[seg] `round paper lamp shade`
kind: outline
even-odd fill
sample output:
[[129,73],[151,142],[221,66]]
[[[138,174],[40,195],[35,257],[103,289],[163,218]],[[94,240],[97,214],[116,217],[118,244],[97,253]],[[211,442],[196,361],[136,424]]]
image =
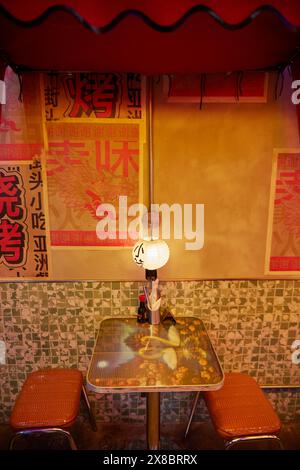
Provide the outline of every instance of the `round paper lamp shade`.
[[160,268],[166,264],[169,258],[169,248],[166,242],[162,240],[152,240],[150,241],[144,241],[143,244],[144,256],[143,267],[148,270],[155,270]]

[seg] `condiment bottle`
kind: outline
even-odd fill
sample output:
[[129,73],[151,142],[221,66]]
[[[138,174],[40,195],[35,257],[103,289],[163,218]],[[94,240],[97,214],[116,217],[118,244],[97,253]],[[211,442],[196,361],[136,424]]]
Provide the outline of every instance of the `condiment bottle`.
[[141,294],[140,296],[139,294],[139,301],[140,303],[138,308],[137,317],[137,322],[140,323],[145,323],[147,320],[147,313],[146,304],[145,306],[146,299],[145,295]]

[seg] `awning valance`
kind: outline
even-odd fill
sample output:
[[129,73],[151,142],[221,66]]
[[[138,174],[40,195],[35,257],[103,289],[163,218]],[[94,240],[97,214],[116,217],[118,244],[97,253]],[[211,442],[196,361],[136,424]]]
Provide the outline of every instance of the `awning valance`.
[[186,0],[121,0],[110,2],[103,0],[66,0],[63,6],[52,0],[2,0],[0,11],[0,34],[1,54],[7,62],[24,68],[49,70],[130,71],[145,73],[180,73],[223,72],[265,68],[288,62],[300,43],[300,4],[298,0],[269,0],[267,5],[260,0],[212,0],[208,1]]

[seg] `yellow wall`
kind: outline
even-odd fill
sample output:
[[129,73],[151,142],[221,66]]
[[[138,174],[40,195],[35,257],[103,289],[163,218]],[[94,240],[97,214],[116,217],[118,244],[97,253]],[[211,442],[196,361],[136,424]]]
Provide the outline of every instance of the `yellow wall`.
[[[161,81],[155,84],[154,123],[154,147],[155,203],[199,203],[205,205],[205,240],[203,249],[199,251],[188,251],[184,249],[184,241],[169,241],[171,256],[167,265],[158,272],[161,279],[258,278],[264,277],[264,271],[273,148],[294,148],[299,146],[296,110],[290,99],[291,92],[290,83],[285,81],[284,93],[278,101],[274,100],[274,77],[270,77],[268,104],[237,103],[227,104],[204,104],[203,109],[199,110],[199,104],[168,103]],[[98,250],[51,248],[52,280],[73,279],[134,280],[144,279],[144,271],[133,263],[130,249],[114,249]],[[148,165],[146,157],[143,168],[144,176],[144,200],[146,203],[148,188]]]
[[[158,272],[161,279],[258,278],[264,277],[264,269],[273,148],[299,147],[296,111],[290,100],[290,84],[286,82],[284,92],[278,101],[274,100],[274,77],[270,77],[268,104],[205,104],[201,111],[198,104],[168,103],[160,82],[155,88],[154,125],[155,203],[203,203],[205,207],[205,237],[204,248],[199,251],[188,251],[184,249],[184,241],[169,241],[171,256],[167,265]],[[131,259],[130,250],[92,252],[72,251],[72,278],[83,278],[88,271],[90,279],[144,279],[144,271],[135,266]],[[70,253],[66,250],[52,250],[53,255],[54,277],[60,279],[69,278]]]
[[278,101],[274,100],[274,77],[270,78],[268,104],[205,104],[201,111],[198,104],[181,104],[167,103],[161,93],[157,94],[154,125],[155,173],[155,203],[203,203],[205,207],[205,237],[204,248],[199,251],[185,251],[182,242],[174,241],[170,243],[171,255],[170,261],[160,272],[160,277],[165,279],[170,278],[259,278],[264,276],[264,270],[273,148],[299,147],[296,111],[290,100],[290,83],[286,82],[283,96]]

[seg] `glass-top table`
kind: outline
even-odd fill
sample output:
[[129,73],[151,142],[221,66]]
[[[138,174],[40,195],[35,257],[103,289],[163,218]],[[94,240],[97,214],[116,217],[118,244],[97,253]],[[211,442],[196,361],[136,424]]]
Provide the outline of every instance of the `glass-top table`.
[[157,449],[159,445],[159,392],[216,390],[222,386],[224,378],[222,369],[203,323],[198,317],[176,317],[176,324],[169,322],[162,323],[155,325],[137,323],[136,318],[109,317],[101,321],[98,335],[89,367],[87,377],[87,387],[97,393],[114,393],[149,392],[147,396],[147,431],[148,445],[150,449]]

